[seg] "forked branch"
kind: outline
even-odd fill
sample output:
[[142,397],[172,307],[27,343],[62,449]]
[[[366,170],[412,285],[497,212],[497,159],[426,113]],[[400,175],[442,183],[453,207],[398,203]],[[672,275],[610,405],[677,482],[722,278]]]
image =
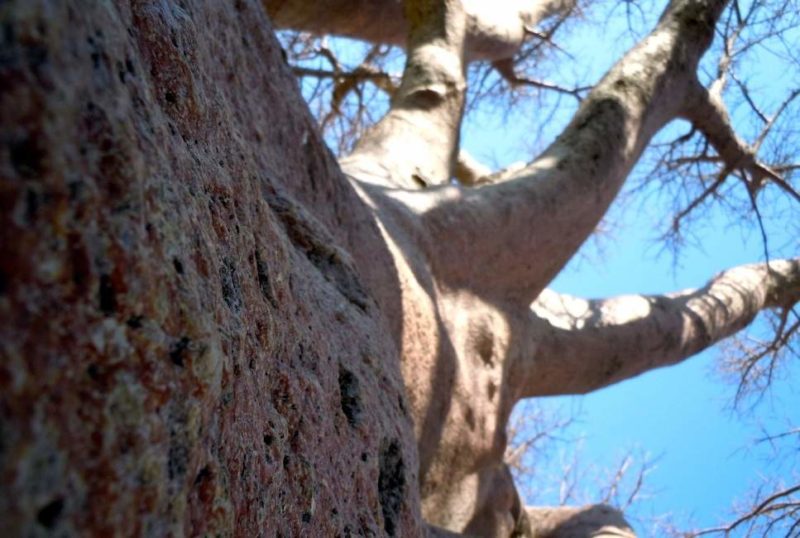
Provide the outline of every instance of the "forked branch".
[[[763,182],[768,179],[778,182],[783,182],[782,177],[768,166],[758,161],[756,155],[759,143],[751,147],[740,138],[735,131],[726,108],[721,98],[720,92],[706,89],[696,82],[692,87],[691,96],[687,101],[683,112],[686,118],[704,134],[723,160],[729,173],[735,170],[741,170],[747,172],[753,190],[758,190]],[[764,132],[768,132],[768,125]]]
[[715,22],[725,4],[725,0],[674,0],[668,7],[654,31],[621,59],[584,99],[575,117],[555,142],[530,164],[505,181],[476,189],[461,189],[451,186],[415,193],[395,193],[394,198],[422,217],[423,225],[432,235],[436,250],[429,253],[439,280],[452,287],[467,287],[479,293],[528,304],[563,267],[601,220],[652,136],[666,123],[679,114],[693,83],[698,62],[711,41]]

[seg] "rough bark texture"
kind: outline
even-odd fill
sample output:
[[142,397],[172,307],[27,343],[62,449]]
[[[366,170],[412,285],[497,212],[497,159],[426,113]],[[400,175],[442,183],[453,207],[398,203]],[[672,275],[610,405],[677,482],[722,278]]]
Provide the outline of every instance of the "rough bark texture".
[[406,18],[410,21],[408,39],[409,50],[403,81],[392,97],[392,109],[360,139],[353,152],[340,163],[350,176],[368,183],[408,189],[445,184],[450,180],[452,169],[456,160],[466,84],[463,69],[463,57],[466,23],[466,13],[458,1],[437,1],[416,0],[406,2]]
[[416,451],[395,348],[384,321],[345,248],[353,241],[382,269],[392,266],[375,225],[317,135],[260,4],[253,2],[106,2],[21,0],[1,5],[3,29],[0,71],[0,113],[2,118],[0,260],[0,532],[3,536],[68,535],[193,535],[282,536],[421,535]]

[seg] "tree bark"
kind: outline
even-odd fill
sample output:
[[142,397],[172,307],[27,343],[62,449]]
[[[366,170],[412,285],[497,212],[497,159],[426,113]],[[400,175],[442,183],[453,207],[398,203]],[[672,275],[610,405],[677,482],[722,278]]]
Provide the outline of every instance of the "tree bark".
[[671,365],[684,360],[746,327],[762,309],[792,306],[800,297],[800,259],[772,261],[768,264],[740,266],[723,272],[702,288],[658,296],[633,295],[592,301],[546,291],[535,301],[531,311],[531,338],[535,342],[536,350],[527,366],[522,397],[562,394],[583,394],[660,367]]
[[602,218],[650,139],[662,127],[681,113],[683,104],[695,81],[697,63],[711,42],[714,24],[726,2],[685,0],[671,2],[654,31],[622,58],[596,86],[582,104],[575,117],[556,141],[529,165],[501,183],[476,189],[447,186],[414,193],[397,193],[393,197],[417,214],[438,248],[429,255],[438,279],[451,287],[466,287],[484,295],[517,300],[527,304],[532,301],[574,254]]
[[323,144],[259,2],[62,1],[17,0],[0,6],[3,33],[0,49],[0,407],[0,535],[229,535],[248,536],[425,535],[419,507],[416,447],[394,340],[369,288],[369,265],[357,271],[348,252],[354,244],[374,262],[391,294],[391,260],[375,222]]
[[411,189],[446,183],[450,180],[458,149],[465,88],[463,53],[466,16],[459,1],[415,0],[406,2],[406,17],[409,21],[408,50],[406,65],[401,85],[394,94],[390,111],[359,140],[353,152],[341,161],[342,168],[350,177],[387,187]]
[[518,535],[523,538],[636,538],[630,526],[619,511],[607,505],[594,505],[583,507],[527,507],[518,529]]

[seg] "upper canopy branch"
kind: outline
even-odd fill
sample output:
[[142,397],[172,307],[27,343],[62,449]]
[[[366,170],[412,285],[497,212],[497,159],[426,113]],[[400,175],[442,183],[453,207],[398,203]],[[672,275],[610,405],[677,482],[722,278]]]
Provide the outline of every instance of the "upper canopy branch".
[[[276,26],[317,33],[342,35],[377,43],[385,43],[405,46],[410,26],[404,17],[402,0],[263,0],[269,14]],[[549,17],[571,11],[575,4],[575,0],[498,0],[491,2],[483,0],[466,0],[462,2],[466,14],[465,57],[469,60],[493,60],[512,57],[524,41],[527,28],[533,28]]]
[[[731,173],[737,173],[746,180],[752,194],[764,185],[765,180],[770,180],[800,202],[800,195],[785,182],[779,170],[760,161],[756,155],[775,126],[778,119],[800,94],[800,88],[791,91],[770,117],[755,101],[746,84],[736,76],[735,69],[736,59],[770,33],[750,39],[739,45],[742,35],[763,5],[758,2],[752,2],[745,13],[739,13],[737,4],[724,26],[721,54],[717,64],[717,77],[706,89],[695,79],[681,115],[691,122],[706,138],[718,153],[722,167],[716,182],[716,189]],[[755,115],[764,124],[750,145],[740,138],[733,127],[723,96],[729,80],[733,81],[744,100]]]
[[519,75],[516,72],[513,58],[507,58],[494,61],[492,65],[501,77],[510,84],[512,88],[519,86],[529,86],[544,90],[551,91],[572,97],[581,102],[584,93],[592,88],[589,86],[582,86],[570,88],[564,87],[554,83],[542,80],[538,80]]
[[[706,138],[718,153],[723,165],[713,188],[717,188],[731,172],[740,171],[748,181],[748,188],[754,193],[763,186],[767,179],[800,203],[800,194],[782,177],[780,168],[768,166],[757,158],[758,151],[779,117],[793,100],[800,96],[800,89],[792,91],[780,105],[774,114],[766,120],[754,143],[750,146],[738,136],[733,127],[726,107],[722,99],[720,84],[714,84],[708,90],[695,81],[682,113]],[[697,203],[703,200],[698,198]]]
[[534,357],[525,359],[521,397],[560,394],[585,393],[656,368],[673,364],[689,357],[742,329],[764,308],[790,307],[800,299],[800,258],[735,267],[718,275],[703,288],[659,296],[632,295],[598,300],[587,300],[545,291],[531,308],[531,337],[537,344]]

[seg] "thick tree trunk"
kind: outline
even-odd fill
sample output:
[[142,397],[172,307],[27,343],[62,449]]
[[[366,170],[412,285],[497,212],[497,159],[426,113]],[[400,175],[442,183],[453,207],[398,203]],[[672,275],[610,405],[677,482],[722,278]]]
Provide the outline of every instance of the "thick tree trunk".
[[424,533],[419,511],[416,449],[399,369],[398,351],[368,286],[346,251],[353,242],[391,281],[391,261],[371,217],[321,142],[259,2],[63,1],[16,0],[0,6],[4,32],[0,52],[1,183],[0,190],[0,533],[4,536],[133,534],[140,535],[334,536],[351,534],[414,536]]

